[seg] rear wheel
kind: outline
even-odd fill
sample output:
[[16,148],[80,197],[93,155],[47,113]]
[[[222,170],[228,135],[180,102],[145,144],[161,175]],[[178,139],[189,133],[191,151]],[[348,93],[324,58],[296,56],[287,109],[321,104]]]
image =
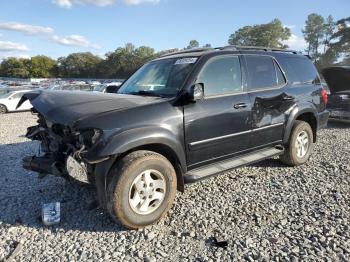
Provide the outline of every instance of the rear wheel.
[[312,151],[313,145],[313,134],[312,130],[310,126],[307,122],[296,120],[293,126],[291,135],[284,154],[280,158],[281,161],[286,164],[292,166],[297,166],[303,164],[308,161]]
[[148,225],[153,224],[160,220],[167,212],[171,207],[175,197],[177,180],[175,170],[169,161],[163,155],[148,151],[134,151],[117,162],[109,174],[112,178],[108,185],[107,200],[107,207],[111,216],[125,226],[134,229],[144,227]]
[[7,109],[5,105],[1,105],[0,103],[0,114],[4,114],[7,113]]

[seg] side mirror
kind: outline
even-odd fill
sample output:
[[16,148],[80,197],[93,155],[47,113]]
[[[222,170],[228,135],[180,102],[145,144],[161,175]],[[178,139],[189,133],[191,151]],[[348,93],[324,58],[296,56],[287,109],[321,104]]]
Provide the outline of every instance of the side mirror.
[[190,97],[192,101],[202,100],[204,97],[204,84],[202,83],[196,83],[198,84],[194,84],[191,88]]
[[119,91],[120,86],[116,86],[112,85],[114,86],[107,86],[105,90],[105,93],[117,93],[118,89]]

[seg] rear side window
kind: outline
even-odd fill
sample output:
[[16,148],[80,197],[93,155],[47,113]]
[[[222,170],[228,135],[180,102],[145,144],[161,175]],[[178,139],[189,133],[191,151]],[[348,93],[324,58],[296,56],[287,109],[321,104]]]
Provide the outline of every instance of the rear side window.
[[256,56],[250,55],[246,57],[247,67],[249,75],[249,79],[248,88],[251,90],[257,90],[266,88],[277,87],[285,83],[284,77],[279,67],[271,57],[265,56]]
[[200,73],[198,77],[197,83],[203,83],[205,96],[210,96],[226,94],[242,92],[242,82],[240,62],[238,56],[221,56],[215,57],[209,60]]
[[283,58],[279,59],[279,62],[283,68],[286,73],[287,78],[289,82],[293,85],[302,84],[320,84],[320,80],[316,69],[312,62],[306,57],[289,57],[287,58]]

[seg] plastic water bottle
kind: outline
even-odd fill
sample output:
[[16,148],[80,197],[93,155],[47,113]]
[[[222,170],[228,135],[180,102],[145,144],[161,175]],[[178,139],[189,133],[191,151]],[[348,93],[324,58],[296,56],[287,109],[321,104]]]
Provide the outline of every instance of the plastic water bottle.
[[60,221],[60,202],[53,202],[55,203],[51,203],[43,204],[42,211],[42,220],[44,224],[45,225],[49,226],[51,225],[58,224]]

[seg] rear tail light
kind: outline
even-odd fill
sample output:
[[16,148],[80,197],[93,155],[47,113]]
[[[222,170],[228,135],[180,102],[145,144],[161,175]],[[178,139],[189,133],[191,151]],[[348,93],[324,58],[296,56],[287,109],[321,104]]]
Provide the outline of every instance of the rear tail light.
[[324,104],[327,105],[328,101],[328,96],[327,91],[324,87],[321,92],[321,97]]

